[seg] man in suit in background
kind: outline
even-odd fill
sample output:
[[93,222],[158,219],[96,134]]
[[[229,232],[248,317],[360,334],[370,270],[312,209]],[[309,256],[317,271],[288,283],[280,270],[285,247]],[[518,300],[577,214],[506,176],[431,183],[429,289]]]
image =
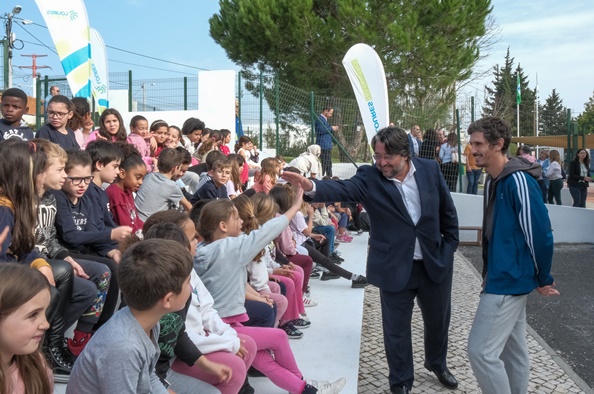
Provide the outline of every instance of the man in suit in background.
[[414,299],[417,298],[425,323],[425,367],[434,373],[444,386],[453,389],[458,386],[458,382],[448,369],[446,360],[451,307],[451,291],[453,271],[453,258],[459,242],[457,213],[447,185],[436,162],[423,159],[411,158],[408,137],[404,130],[393,127],[381,129],[373,138],[371,143],[374,153],[375,166],[361,166],[354,177],[348,180],[336,181],[311,181],[298,174],[285,172],[282,177],[292,184],[300,184],[313,201],[361,201],[369,215],[371,226],[367,264],[368,282],[380,288],[385,348],[390,372],[389,381],[391,392],[399,394],[409,393],[413,386],[414,374],[411,334],[411,324]]
[[320,158],[322,165],[322,176],[327,176],[332,177],[332,161],[331,156],[333,144],[332,141],[332,133],[338,130],[338,126],[330,126],[328,119],[332,117],[334,111],[332,107],[326,106],[316,120],[315,124],[316,142],[321,148],[321,153]]
[[409,134],[408,133],[409,148],[410,156],[413,157],[418,157],[419,151],[420,151],[421,143],[422,143],[418,135],[422,132],[421,131],[420,127],[417,125],[413,125]]

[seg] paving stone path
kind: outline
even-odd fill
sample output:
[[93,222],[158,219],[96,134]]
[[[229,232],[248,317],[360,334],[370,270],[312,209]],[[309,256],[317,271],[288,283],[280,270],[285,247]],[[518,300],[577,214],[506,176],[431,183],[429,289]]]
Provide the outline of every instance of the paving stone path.
[[[459,388],[455,391],[444,388],[433,375],[423,367],[423,325],[420,311],[415,304],[412,330],[415,368],[415,381],[412,393],[437,393],[441,392],[480,393],[469,363],[466,350],[467,340],[479,299],[480,281],[473,266],[458,252],[455,257],[455,266],[452,297],[452,315],[450,327],[448,364],[449,368],[459,382]],[[379,292],[377,288],[370,286],[365,290],[360,358],[358,392],[373,394],[390,393],[387,379],[388,369],[385,358],[381,320],[381,312]],[[543,347],[533,336],[528,334],[528,343],[531,361],[531,373],[528,393],[552,393],[593,393],[584,383],[580,382],[581,388],[571,377],[572,371],[565,372],[554,360],[555,355],[548,352],[548,346]]]

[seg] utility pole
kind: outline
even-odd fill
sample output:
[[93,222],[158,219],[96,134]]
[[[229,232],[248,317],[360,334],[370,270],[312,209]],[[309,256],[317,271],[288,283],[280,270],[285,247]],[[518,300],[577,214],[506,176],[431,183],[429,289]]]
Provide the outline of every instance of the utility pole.
[[33,54],[29,55],[21,54],[21,56],[26,57],[31,57],[32,59],[32,65],[30,66],[17,66],[21,69],[32,69],[32,78],[35,79],[37,74],[38,69],[50,68],[52,67],[44,65],[40,66],[37,66],[36,59],[40,57],[45,57],[48,55],[44,54],[41,55],[37,54]]
[[18,5],[13,7],[12,11],[3,15],[3,19],[5,19],[5,37],[3,41],[4,53],[4,89],[12,87],[12,51],[14,48],[15,36],[12,32],[12,24],[14,16],[21,13],[22,7]]

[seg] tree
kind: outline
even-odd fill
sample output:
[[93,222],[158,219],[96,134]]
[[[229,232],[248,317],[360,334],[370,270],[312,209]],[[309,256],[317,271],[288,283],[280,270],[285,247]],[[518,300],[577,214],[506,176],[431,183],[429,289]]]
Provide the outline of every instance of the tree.
[[567,133],[567,118],[566,109],[563,104],[562,100],[554,88],[549,96],[545,101],[545,104],[539,107],[540,116],[539,117],[539,125],[540,135],[546,136],[555,135],[563,135]]
[[516,99],[517,91],[517,77],[519,74],[520,80],[521,101],[520,106],[520,135],[524,136],[531,135],[536,135],[535,122],[535,101],[536,91],[529,88],[529,81],[522,68],[519,64],[514,70],[514,58],[510,57],[510,52],[508,47],[503,67],[498,65],[494,66],[493,71],[494,79],[491,85],[485,87],[486,96],[483,111],[483,116],[497,116],[506,120],[512,128],[514,135],[517,131],[517,120],[518,108]]
[[586,134],[594,134],[594,93],[593,96],[589,98],[588,102],[584,103],[584,110],[577,118],[578,126],[580,131],[584,129]]
[[[350,84],[341,62],[348,49],[356,43],[363,42],[375,47],[384,64],[392,108],[403,109],[402,113],[415,111],[425,117],[416,123],[427,126],[434,124],[434,117],[445,112],[454,99],[456,85],[469,79],[482,51],[489,42],[491,22],[490,15],[492,9],[490,0],[412,0],[408,1],[362,0],[339,1],[335,0],[219,0],[220,11],[210,19],[210,33],[214,40],[225,49],[228,57],[243,68],[245,80],[257,81],[259,71],[274,74],[282,81],[308,91],[313,91],[327,98],[327,103],[333,105],[334,97],[349,98],[353,96]],[[281,111],[282,116],[300,113],[304,122],[310,118],[309,102],[288,103]],[[342,119],[349,124],[354,124],[354,115],[352,119]]]

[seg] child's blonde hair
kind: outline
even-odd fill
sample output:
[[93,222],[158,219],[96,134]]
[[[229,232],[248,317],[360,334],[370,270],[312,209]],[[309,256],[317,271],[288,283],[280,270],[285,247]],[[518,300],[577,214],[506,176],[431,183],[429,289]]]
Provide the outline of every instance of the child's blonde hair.
[[255,176],[254,181],[258,183],[263,183],[264,179],[264,175],[269,175],[271,179],[272,184],[276,183],[278,172],[277,174],[278,159],[274,158],[267,158],[261,161],[261,169]]
[[213,165],[212,167],[212,171],[215,171],[221,169],[232,169],[232,164],[230,160],[226,159],[220,159],[222,160],[217,160]]
[[254,213],[259,223],[262,224],[275,217],[275,216],[279,211],[278,205],[276,203],[273,199],[264,193],[260,192],[255,194],[251,197],[254,207]]
[[243,222],[241,230],[248,235],[252,231],[259,228],[259,223],[255,215],[254,205],[251,199],[245,195],[241,194],[232,200],[233,204],[237,210],[239,215]]
[[59,160],[64,163],[67,163],[68,157],[66,151],[59,145],[52,142],[48,140],[39,138],[39,139],[30,140],[34,143],[42,147],[44,152],[46,156],[46,169],[55,161]]

